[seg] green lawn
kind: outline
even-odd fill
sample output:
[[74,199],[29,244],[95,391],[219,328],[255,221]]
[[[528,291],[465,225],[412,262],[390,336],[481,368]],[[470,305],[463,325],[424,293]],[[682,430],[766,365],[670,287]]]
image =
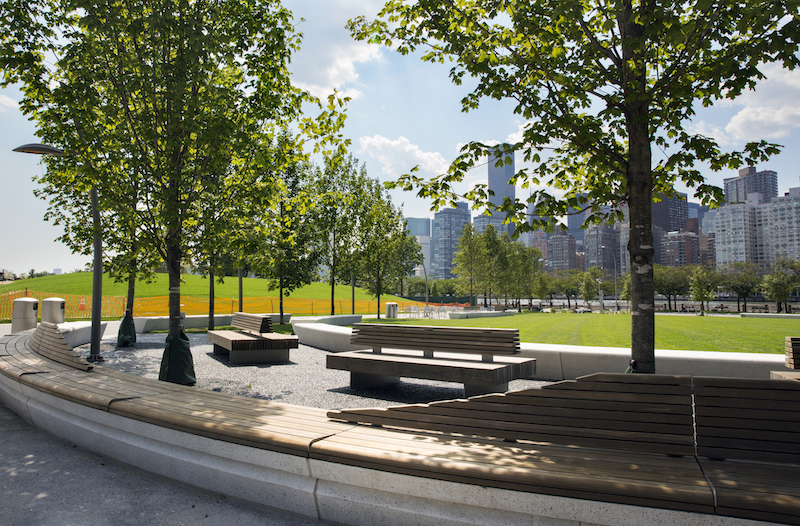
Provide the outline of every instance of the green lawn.
[[[656,349],[747,352],[784,354],[784,337],[800,335],[800,325],[796,320],[777,319],[742,318],[737,316],[682,316],[656,315]],[[524,342],[617,347],[630,347],[631,315],[623,314],[522,313],[507,317],[458,320],[392,320],[393,323],[475,327],[515,328],[520,330],[520,339]]]
[[[92,274],[87,272],[58,275],[16,281],[10,284],[0,286],[0,294],[23,289],[60,294],[91,295],[92,281]],[[168,295],[168,275],[158,273],[152,283],[137,282],[136,297],[142,298]],[[184,275],[180,293],[185,296],[209,297],[209,282],[207,278],[193,275]],[[278,296],[278,290],[268,290],[266,280],[254,278],[243,278],[243,293],[245,297]],[[304,299],[330,299],[330,286],[323,283],[313,283],[292,293],[290,297]],[[215,296],[219,298],[227,297],[231,298],[238,297],[238,279],[234,277],[226,277],[223,284],[215,284]],[[117,283],[105,274],[103,281],[103,296],[127,296],[127,283]],[[350,286],[337,285],[335,291],[335,299],[349,300],[351,296]],[[372,300],[376,299],[357,287],[355,293],[355,300]],[[382,296],[382,300],[397,301],[395,296]]]

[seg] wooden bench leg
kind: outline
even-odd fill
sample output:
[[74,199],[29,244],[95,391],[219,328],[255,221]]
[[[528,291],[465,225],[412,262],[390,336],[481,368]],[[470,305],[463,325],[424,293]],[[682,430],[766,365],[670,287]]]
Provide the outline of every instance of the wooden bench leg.
[[509,387],[508,382],[496,385],[468,384],[464,383],[464,389],[465,397],[469,397],[494,393],[504,393],[508,391]]
[[218,355],[228,355],[229,351],[225,348],[216,344],[214,344],[213,349],[213,354]]
[[388,385],[399,382],[400,378],[396,376],[388,376],[364,373],[356,372],[351,371],[350,388],[358,390],[373,387]]

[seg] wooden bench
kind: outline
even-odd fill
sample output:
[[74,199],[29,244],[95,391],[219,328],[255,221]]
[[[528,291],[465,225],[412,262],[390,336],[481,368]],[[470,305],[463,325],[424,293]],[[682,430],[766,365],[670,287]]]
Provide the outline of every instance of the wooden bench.
[[[537,389],[490,395],[463,400],[401,406],[383,409],[353,409],[328,412],[333,420],[368,424],[401,430],[415,430],[519,441],[522,453],[529,443],[572,448],[577,458],[583,456],[582,447],[629,452],[625,461],[640,467],[641,457],[632,455],[659,453],[663,455],[691,457],[699,469],[695,474],[707,480],[713,496],[712,508],[719,515],[800,525],[800,383],[788,381],[642,375],[596,374]],[[636,486],[624,466],[610,466],[606,484],[619,477]],[[661,492],[666,487],[670,493],[679,488],[660,485],[645,495],[654,501],[672,501],[670,495]],[[549,458],[540,460],[545,469],[561,472],[561,466],[547,464],[570,463],[547,452]],[[591,489],[604,496],[598,499],[621,502],[613,489],[599,486]],[[692,496],[692,488],[684,477],[679,477],[684,497]],[[658,506],[689,510],[674,502],[661,502]],[[677,463],[663,470],[684,469],[691,473],[690,466]],[[644,488],[629,488],[625,495],[629,498]],[[596,452],[598,462],[607,458]],[[686,505],[700,503],[687,500]]]
[[800,383],[793,381],[694,377],[697,447],[698,460],[704,472],[716,489],[717,514],[791,524],[800,524]]
[[233,314],[231,325],[241,330],[237,331],[224,330],[216,331],[208,331],[208,341],[214,345],[214,354],[227,354],[231,364],[273,363],[283,363],[289,361],[289,350],[298,347],[298,337],[294,335],[286,335],[272,332],[272,324],[271,315],[261,315],[238,312]]
[[519,353],[519,335],[516,329],[496,329],[370,324],[359,323],[354,325],[350,344],[371,347],[373,351],[355,351],[327,355],[327,368],[345,370],[351,373],[351,389],[362,389],[398,382],[401,377],[415,378],[463,383],[466,396],[508,391],[508,381],[532,377],[535,373],[535,359],[516,357],[512,355]]
[[508,441],[521,440],[541,443],[676,455],[694,456],[691,377],[651,375],[595,374],[574,380],[560,382],[539,388],[516,391],[505,394],[492,394],[469,399],[400,406],[382,409],[350,409],[328,412],[331,419],[404,428],[421,429],[501,439]]

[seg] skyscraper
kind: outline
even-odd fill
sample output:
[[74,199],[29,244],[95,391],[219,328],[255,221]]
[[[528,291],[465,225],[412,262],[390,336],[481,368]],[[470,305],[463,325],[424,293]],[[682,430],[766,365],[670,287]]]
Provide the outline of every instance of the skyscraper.
[[410,217],[406,218],[407,226],[410,235],[415,236],[431,236],[431,218],[414,218]]
[[748,194],[754,193],[758,193],[762,194],[763,202],[770,202],[777,197],[778,193],[777,172],[766,170],[758,172],[755,167],[747,167],[739,170],[739,175],[734,178],[728,178],[723,181],[724,187],[725,201],[729,204],[747,201]]
[[448,279],[452,277],[453,259],[462,230],[466,224],[471,222],[471,214],[468,204],[460,201],[457,208],[446,208],[435,213],[432,225],[431,251],[432,265],[432,274],[435,279]]
[[[514,152],[507,154],[502,154],[498,157],[492,156],[488,163],[488,190],[494,194],[489,196],[489,202],[497,206],[502,206],[503,202],[507,198],[514,202],[516,197],[515,186],[509,182],[513,177],[515,173]],[[516,230],[513,224],[498,225],[498,233],[507,232],[511,235]],[[505,220],[505,212],[493,211],[491,215],[501,221]],[[510,158],[510,164],[505,164],[505,158]],[[496,165],[500,162],[500,166]]]

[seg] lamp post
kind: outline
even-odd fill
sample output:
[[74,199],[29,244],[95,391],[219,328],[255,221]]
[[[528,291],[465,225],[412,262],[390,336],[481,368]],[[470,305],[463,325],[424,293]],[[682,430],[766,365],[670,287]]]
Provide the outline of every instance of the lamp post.
[[[619,306],[617,292],[617,272],[616,257],[612,251],[613,260],[614,264],[614,275],[615,297],[615,306],[617,311],[619,311]],[[601,249],[609,249],[611,248],[602,244]]]
[[[97,190],[93,187],[90,192],[93,226],[94,257],[93,270],[92,304],[91,325],[91,333],[90,354],[86,360],[90,362],[100,362],[105,361],[100,354],[100,321],[102,310],[102,245],[100,235],[100,218],[98,204]],[[35,143],[31,143],[16,148],[12,151],[18,152],[42,155],[61,156],[67,155],[64,151],[50,145]]]

